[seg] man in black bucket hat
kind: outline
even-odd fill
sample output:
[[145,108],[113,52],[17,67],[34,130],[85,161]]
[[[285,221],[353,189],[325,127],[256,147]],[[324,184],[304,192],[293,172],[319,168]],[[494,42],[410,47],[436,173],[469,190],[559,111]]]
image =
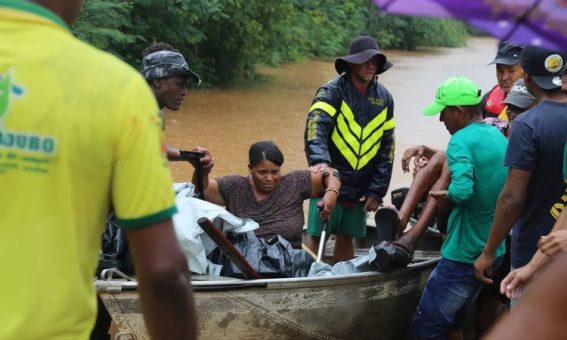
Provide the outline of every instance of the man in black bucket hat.
[[387,60],[386,56],[381,52],[375,39],[368,36],[361,36],[354,39],[349,46],[349,55],[343,56],[336,59],[335,64],[335,68],[338,74],[342,74],[348,72],[349,68],[349,64],[363,64],[373,57],[378,55],[377,62],[378,68],[376,74],[380,74],[386,71],[394,65]]
[[[339,202],[328,221],[328,231],[335,234],[334,261],[350,260],[354,255],[352,238],[366,236],[366,212],[377,210],[389,187],[394,153],[394,103],[391,95],[385,87],[379,83],[376,76],[388,70],[392,65],[381,51],[375,39],[369,36],[359,36],[352,41],[347,55],[336,59],[335,68],[339,77],[319,88],[308,115],[305,133],[305,150],[309,166],[314,171],[323,171],[330,165],[339,170],[343,178],[343,184],[339,194]],[[309,247],[316,252],[319,241],[322,222],[317,211],[317,200],[313,199],[310,204],[308,219]]]

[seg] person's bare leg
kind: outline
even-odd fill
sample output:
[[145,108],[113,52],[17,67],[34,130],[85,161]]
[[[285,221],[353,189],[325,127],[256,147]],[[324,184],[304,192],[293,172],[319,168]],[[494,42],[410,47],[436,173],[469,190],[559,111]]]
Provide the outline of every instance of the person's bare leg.
[[[437,210],[437,200],[429,195],[419,218],[415,225],[394,242],[406,248],[408,251],[413,252],[415,246],[423,234],[427,229],[428,226],[435,215]],[[446,162],[443,156],[443,162],[440,167],[441,173],[437,180],[430,189],[431,191],[440,190],[446,190],[450,184],[451,176]],[[435,164],[436,168],[439,164]]]
[[[318,250],[321,238],[316,236],[310,235],[308,235],[308,239],[306,244],[309,249],[315,254],[318,255]],[[325,239],[325,243],[323,246],[323,252],[325,251],[327,242],[330,236],[331,235],[327,233]],[[323,262],[325,257],[323,253],[321,257]]]
[[401,234],[406,227],[409,221],[411,216],[424,195],[430,191],[432,187],[438,180],[442,172],[444,161],[445,163],[445,154],[442,152],[438,152],[429,160],[428,164],[419,170],[415,176],[409,189],[409,190],[399,211],[400,224],[399,227],[399,234]]
[[334,263],[351,260],[354,256],[353,236],[341,234],[336,234],[334,249],[333,259]]
[[309,249],[314,253],[317,254],[318,248],[320,241],[320,237],[314,236],[312,235],[308,235],[308,238],[306,244]]

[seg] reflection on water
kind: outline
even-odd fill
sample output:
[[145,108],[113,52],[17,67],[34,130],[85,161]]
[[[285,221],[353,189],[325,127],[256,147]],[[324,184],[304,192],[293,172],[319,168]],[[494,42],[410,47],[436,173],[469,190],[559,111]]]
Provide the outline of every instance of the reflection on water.
[[[284,173],[296,169],[303,169],[307,166],[303,150],[303,135],[306,116],[313,97],[318,87],[336,76],[333,62],[309,61],[275,68],[262,69],[263,73],[273,76],[273,81],[255,88],[222,90],[206,90],[189,93],[181,110],[167,113],[166,132],[168,143],[176,147],[189,149],[196,145],[208,147],[213,154],[215,160],[214,177],[232,173],[247,174],[247,152],[250,145],[257,140],[270,139],[279,145],[285,156]],[[420,110],[432,100],[436,87],[449,77],[459,75],[469,77],[480,85],[484,92],[488,91],[496,82],[494,65],[487,66],[496,52],[497,41],[489,38],[472,38],[466,47],[453,49],[438,49],[416,52],[386,51],[387,55],[395,66],[379,78],[393,95],[395,103],[396,133],[396,158],[391,188],[410,185],[411,175],[402,173],[399,160],[404,149],[415,144],[425,144],[437,148],[445,148],[449,135],[437,118],[423,116]],[[172,170],[175,181],[189,181],[193,170],[187,163],[172,163]]]

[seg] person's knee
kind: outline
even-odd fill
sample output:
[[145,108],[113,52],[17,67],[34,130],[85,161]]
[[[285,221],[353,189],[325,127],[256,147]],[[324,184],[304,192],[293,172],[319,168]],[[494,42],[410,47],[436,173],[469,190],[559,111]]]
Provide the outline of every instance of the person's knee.
[[444,163],[446,162],[444,156],[433,156],[427,165],[421,169],[419,171],[412,182],[410,189],[420,193],[429,191],[432,185],[442,176],[443,172]]
[[446,160],[446,157],[445,152],[437,152],[431,157],[430,162],[430,164],[435,164],[433,165],[439,166],[443,164]]
[[308,235],[307,240],[307,245],[311,250],[315,252],[318,251],[318,246],[320,242],[320,237],[315,236],[311,235]]
[[354,257],[354,252],[353,237],[349,235],[340,234],[336,234],[333,258],[334,262],[347,261]]

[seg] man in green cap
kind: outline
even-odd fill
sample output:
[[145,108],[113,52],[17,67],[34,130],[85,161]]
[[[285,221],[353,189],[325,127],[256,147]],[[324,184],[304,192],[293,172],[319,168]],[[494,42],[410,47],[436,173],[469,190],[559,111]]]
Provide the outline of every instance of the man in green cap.
[[[454,332],[461,332],[466,311],[474,301],[483,285],[475,279],[473,263],[482,251],[489,233],[497,199],[506,178],[506,169],[503,164],[507,143],[506,139],[498,129],[483,123],[479,108],[481,100],[481,91],[475,83],[465,77],[452,77],[445,81],[437,90],[434,102],[423,110],[424,114],[430,116],[440,113],[440,119],[452,136],[446,151],[447,166],[451,176],[451,182],[446,190],[431,191],[430,195],[437,199],[440,206],[452,205],[447,226],[447,234],[441,250],[441,259],[429,278],[412,323],[412,334],[417,338],[443,338]],[[504,252],[503,241],[497,251],[498,261]]]

